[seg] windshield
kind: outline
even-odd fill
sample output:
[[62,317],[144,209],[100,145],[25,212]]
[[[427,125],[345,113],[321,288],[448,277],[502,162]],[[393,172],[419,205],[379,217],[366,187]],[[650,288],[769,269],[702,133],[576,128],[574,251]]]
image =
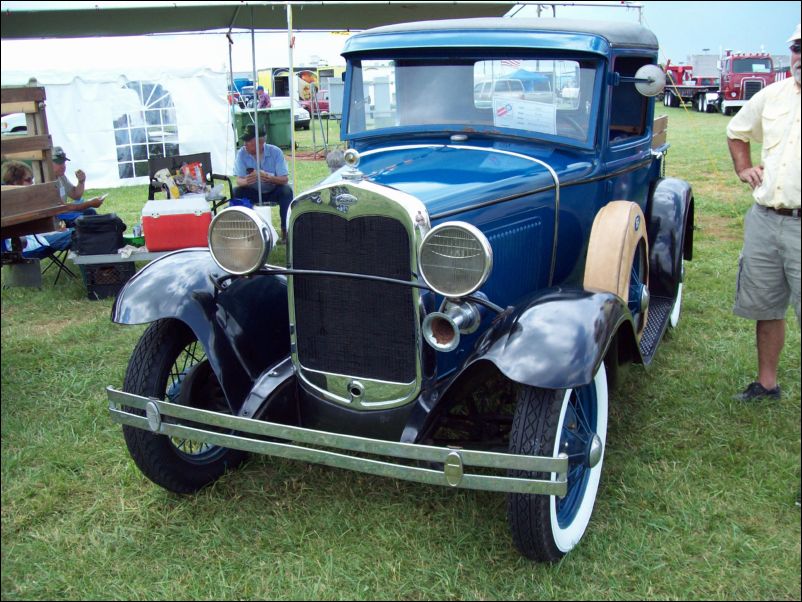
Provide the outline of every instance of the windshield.
[[448,59],[362,60],[353,64],[347,133],[353,135],[385,128],[402,127],[418,127],[460,130],[477,129],[509,130],[512,135],[545,135],[586,142],[593,130],[590,122],[594,84],[597,64],[590,60],[531,59],[511,57],[502,59]]
[[745,58],[741,59],[733,59],[733,73],[745,74],[756,73],[771,73],[771,61],[767,58],[757,59],[759,58]]

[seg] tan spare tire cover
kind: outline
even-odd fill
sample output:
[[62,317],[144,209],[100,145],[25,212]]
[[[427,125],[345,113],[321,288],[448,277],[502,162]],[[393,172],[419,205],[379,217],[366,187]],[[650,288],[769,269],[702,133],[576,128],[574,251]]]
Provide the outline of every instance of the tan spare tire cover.
[[[637,204],[627,201],[613,201],[601,209],[594,220],[588,247],[584,277],[584,288],[615,293],[625,301],[629,303],[629,286],[632,266],[636,251],[642,243],[645,254],[645,272],[643,279],[648,286],[648,241],[646,235],[646,224],[642,211]],[[639,332],[646,321],[645,312],[640,324]]]

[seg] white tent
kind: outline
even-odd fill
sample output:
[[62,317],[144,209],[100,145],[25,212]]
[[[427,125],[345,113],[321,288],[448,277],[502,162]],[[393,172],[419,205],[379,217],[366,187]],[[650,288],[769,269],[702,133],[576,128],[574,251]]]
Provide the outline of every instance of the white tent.
[[[226,94],[228,75],[207,70],[157,71],[150,70],[118,72],[81,72],[80,77],[68,72],[36,72],[37,82],[45,87],[48,125],[54,145],[62,146],[70,160],[68,173],[77,168],[84,169],[91,187],[114,187],[147,183],[147,156],[210,152],[215,173],[232,172],[234,137]],[[31,72],[20,73],[3,72],[3,85],[26,84]]]

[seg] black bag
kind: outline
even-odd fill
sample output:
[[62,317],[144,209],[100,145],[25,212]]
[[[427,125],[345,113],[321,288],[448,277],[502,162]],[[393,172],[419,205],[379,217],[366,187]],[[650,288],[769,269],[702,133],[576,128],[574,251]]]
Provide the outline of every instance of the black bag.
[[121,247],[125,245],[122,234],[127,227],[115,213],[108,214],[79,216],[75,221],[75,228],[72,235],[71,249],[79,255],[114,254]]

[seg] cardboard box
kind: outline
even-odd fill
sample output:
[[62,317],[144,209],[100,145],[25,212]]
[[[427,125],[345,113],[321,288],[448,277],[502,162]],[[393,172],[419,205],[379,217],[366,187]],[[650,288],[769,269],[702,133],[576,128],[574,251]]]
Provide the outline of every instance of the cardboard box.
[[145,240],[145,245],[149,251],[166,251],[192,247],[208,247],[208,230],[211,220],[210,206],[201,193],[200,195],[189,195],[176,199],[148,201],[142,211],[142,223]]

